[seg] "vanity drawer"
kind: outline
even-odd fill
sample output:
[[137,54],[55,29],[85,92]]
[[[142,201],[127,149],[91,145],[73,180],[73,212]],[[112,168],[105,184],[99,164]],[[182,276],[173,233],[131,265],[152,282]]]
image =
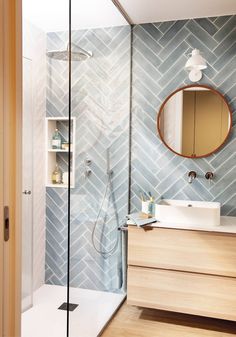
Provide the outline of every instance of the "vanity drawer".
[[172,229],[158,228],[154,228],[146,231],[140,228],[129,226],[128,237],[128,263],[129,265],[178,270],[201,273],[226,276],[231,276],[236,277],[236,235],[230,234],[210,232]]
[[185,313],[217,318],[232,320],[236,320],[236,279],[232,278],[209,275],[198,274],[157,269],[136,267],[130,266],[128,269],[128,283],[127,300],[128,304],[138,306]]

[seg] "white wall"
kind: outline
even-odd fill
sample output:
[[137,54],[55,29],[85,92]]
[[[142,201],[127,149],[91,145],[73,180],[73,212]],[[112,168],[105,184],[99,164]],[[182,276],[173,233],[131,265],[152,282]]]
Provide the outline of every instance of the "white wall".
[[32,79],[33,123],[33,190],[33,274],[33,289],[36,290],[44,283],[45,275],[45,233],[46,229],[45,224],[46,220],[45,205],[45,127],[46,105],[46,34],[35,26],[24,20],[23,27],[23,57],[32,60]]

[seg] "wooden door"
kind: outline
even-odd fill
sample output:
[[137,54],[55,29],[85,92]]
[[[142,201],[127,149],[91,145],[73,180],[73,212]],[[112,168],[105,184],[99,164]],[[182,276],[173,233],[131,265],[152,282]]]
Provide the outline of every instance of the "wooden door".
[[208,90],[188,90],[184,91],[183,108],[183,117],[182,152],[184,155],[191,156],[199,156],[210,153],[219,147],[224,141],[228,133],[229,125],[229,113],[227,105],[222,99],[221,97],[212,91]]
[[221,97],[213,92],[209,91],[196,91],[196,101],[195,124],[195,151],[196,155],[200,155],[209,153],[220,146],[222,142],[222,106]]
[[1,227],[0,234],[0,336],[3,336],[3,17],[2,19],[3,13],[3,0],[0,0],[0,229]]
[[[21,257],[20,251],[21,223],[21,147],[21,116],[22,106],[21,99],[22,95],[21,91],[22,75],[21,77],[22,59],[21,43],[22,39],[21,24],[21,0],[0,0],[0,108],[0,214],[1,218],[0,245],[0,260],[1,264],[0,271],[0,289],[1,293],[0,302],[0,334],[4,337],[20,337],[20,315],[21,309],[20,305],[21,289],[20,275]],[[4,238],[4,226],[3,211],[5,206],[9,206],[9,239]]]
[[182,142],[182,153],[187,156],[192,156],[195,152],[194,143],[194,139],[195,135],[194,132],[195,122],[194,118],[195,110],[195,91],[184,91],[183,100],[183,121]]

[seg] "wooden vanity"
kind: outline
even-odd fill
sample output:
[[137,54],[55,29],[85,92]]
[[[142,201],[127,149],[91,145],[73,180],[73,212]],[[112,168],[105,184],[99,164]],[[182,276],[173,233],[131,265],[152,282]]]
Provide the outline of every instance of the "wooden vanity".
[[171,228],[153,227],[150,231],[134,226],[129,226],[128,233],[128,283],[127,298],[128,304],[144,307],[185,313],[230,320],[236,320],[236,233],[229,233],[213,231],[191,230]]

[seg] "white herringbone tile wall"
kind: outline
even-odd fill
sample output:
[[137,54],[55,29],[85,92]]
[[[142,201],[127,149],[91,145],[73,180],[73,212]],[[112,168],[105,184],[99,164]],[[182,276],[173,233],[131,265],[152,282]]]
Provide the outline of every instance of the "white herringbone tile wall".
[[36,290],[44,284],[45,274],[45,256],[46,224],[46,209],[45,204],[46,200],[45,191],[45,128],[46,106],[46,34],[41,30],[30,23],[24,20],[23,27],[24,31],[23,36],[23,56],[32,61],[32,80],[33,132],[33,169],[33,189],[32,193],[33,203],[33,221],[32,225],[33,229],[33,241],[28,244],[33,246],[33,289]]
[[[112,174],[113,194],[118,212],[118,223],[122,224],[128,209],[128,169],[129,135],[130,69],[130,26],[74,31],[72,35],[73,43],[93,53],[91,58],[82,62],[72,62],[72,114],[76,119],[75,170],[75,188],[71,190],[71,247],[70,274],[71,286],[101,290],[118,290],[122,285],[122,261],[120,233],[117,229],[116,215],[110,192],[100,215],[95,240],[99,249],[108,250],[115,244],[117,235],[119,237],[118,248],[112,256],[103,257],[97,253],[92,245],[92,232],[106,187],[107,181],[107,149],[109,149]],[[62,285],[66,285],[67,269],[67,189],[47,188],[46,276],[46,283]],[[68,116],[68,66],[66,62],[48,59],[47,112],[47,116]],[[68,35],[65,31],[61,33],[49,33],[47,40],[47,50],[64,49],[66,47]],[[57,160],[63,171],[68,171],[66,154],[57,156]],[[90,168],[93,172],[89,177],[85,177],[85,161],[88,157],[92,162]],[[107,203],[108,207],[106,226],[104,223]],[[62,132],[66,139],[68,131],[66,127]]]
[[[133,85],[132,150],[132,172],[131,203],[133,211],[140,209],[140,190],[149,191],[158,198],[162,197],[167,198],[218,201],[222,203],[222,215],[236,216],[236,112],[236,16],[223,16],[218,17],[138,25],[134,29]],[[194,48],[199,48],[208,62],[208,68],[204,71],[204,75],[200,83],[209,85],[218,90],[225,96],[231,107],[233,114],[234,126],[229,140],[223,148],[212,156],[201,159],[186,159],[175,155],[164,146],[157,135],[156,123],[157,113],[163,100],[173,91],[179,87],[189,84],[188,75],[184,69],[188,53]],[[199,176],[192,185],[187,183],[187,172],[191,170],[195,170]],[[215,175],[212,185],[203,177],[207,171],[212,171]]]

